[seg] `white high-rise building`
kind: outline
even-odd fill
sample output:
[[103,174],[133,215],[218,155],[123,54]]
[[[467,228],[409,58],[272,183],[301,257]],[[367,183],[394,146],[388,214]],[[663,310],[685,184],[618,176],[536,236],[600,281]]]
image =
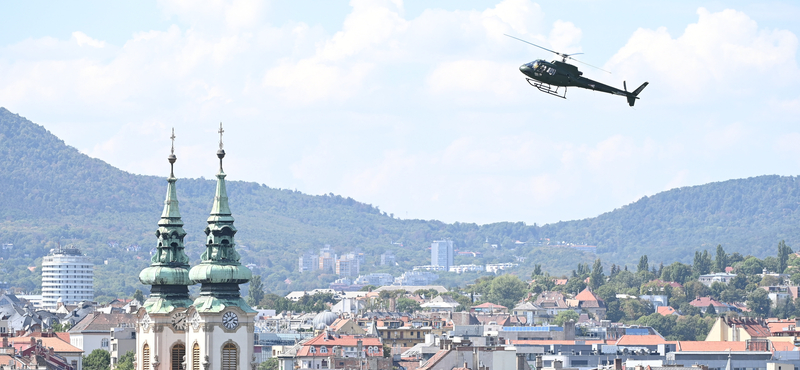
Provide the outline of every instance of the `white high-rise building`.
[[434,241],[431,245],[431,266],[443,266],[445,271],[449,271],[449,268],[454,265],[454,249],[452,240],[445,240],[441,241]]
[[88,257],[82,255],[79,249],[71,247],[51,249],[49,256],[44,257],[42,264],[42,308],[48,310],[56,310],[59,300],[64,304],[73,304],[83,301],[92,301],[94,296],[93,283],[93,266]]

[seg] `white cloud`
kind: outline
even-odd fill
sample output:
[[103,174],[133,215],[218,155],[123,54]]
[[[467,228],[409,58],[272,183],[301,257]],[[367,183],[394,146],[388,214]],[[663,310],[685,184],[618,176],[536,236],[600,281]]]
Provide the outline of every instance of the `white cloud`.
[[90,37],[84,33],[79,31],[76,31],[72,33],[73,38],[76,39],[78,45],[83,46],[85,45],[97,48],[101,48],[105,47],[105,42],[94,39]]
[[701,7],[697,12],[699,17],[697,23],[688,25],[681,36],[673,39],[665,28],[651,29],[638,29],[631,37],[626,45],[606,64],[606,68],[634,80],[647,80],[672,89],[674,97],[695,100],[712,91],[716,93],[753,95],[759,91],[752,86],[767,84],[795,84],[800,76],[795,60],[798,42],[796,35],[788,31],[759,28],[755,21],[742,12],[729,9],[714,14]]

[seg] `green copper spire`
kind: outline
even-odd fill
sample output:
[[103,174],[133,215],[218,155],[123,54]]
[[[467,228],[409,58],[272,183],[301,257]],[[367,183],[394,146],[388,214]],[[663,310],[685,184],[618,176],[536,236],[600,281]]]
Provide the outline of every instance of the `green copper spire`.
[[180,215],[175,184],[177,180],[174,175],[174,164],[176,160],[174,153],[174,142],[175,136],[173,130],[171,138],[173,142],[169,159],[171,169],[166,197],[163,210],[156,234],[158,241],[155,253],[151,259],[151,266],[141,271],[139,278],[142,284],[151,285],[151,296],[142,304],[147,312],[169,312],[176,308],[187,308],[193,302],[189,299],[188,286],[194,284],[189,278],[189,260],[184,251],[183,239],[186,235]]
[[206,250],[201,256],[201,263],[190,270],[189,279],[201,284],[200,296],[194,301],[194,305],[199,312],[218,312],[229,306],[237,306],[247,312],[253,312],[252,308],[240,297],[239,284],[247,283],[252,277],[251,271],[239,262],[240,256],[235,249],[234,235],[238,231],[233,224],[234,220],[229,207],[222,161],[225,155],[222,142],[222,124],[220,124],[220,147],[216,154],[220,160],[220,168],[217,176],[217,184],[213,206],[207,221],[208,225],[204,231],[207,236]]

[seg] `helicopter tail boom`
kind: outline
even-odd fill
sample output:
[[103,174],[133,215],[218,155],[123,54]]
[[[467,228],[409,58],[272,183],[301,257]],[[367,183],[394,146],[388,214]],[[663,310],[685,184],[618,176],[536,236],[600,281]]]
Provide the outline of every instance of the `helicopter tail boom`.
[[650,82],[646,82],[642,84],[642,85],[632,92],[627,94],[627,100],[629,104],[630,107],[634,106],[635,100],[640,98],[636,97],[649,83]]

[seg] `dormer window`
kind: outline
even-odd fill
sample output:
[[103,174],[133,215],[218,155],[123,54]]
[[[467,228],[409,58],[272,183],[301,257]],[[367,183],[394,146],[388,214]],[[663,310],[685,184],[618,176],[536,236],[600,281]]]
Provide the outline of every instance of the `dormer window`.
[[321,346],[320,349],[320,353],[327,354],[328,352],[327,347],[323,346]]

